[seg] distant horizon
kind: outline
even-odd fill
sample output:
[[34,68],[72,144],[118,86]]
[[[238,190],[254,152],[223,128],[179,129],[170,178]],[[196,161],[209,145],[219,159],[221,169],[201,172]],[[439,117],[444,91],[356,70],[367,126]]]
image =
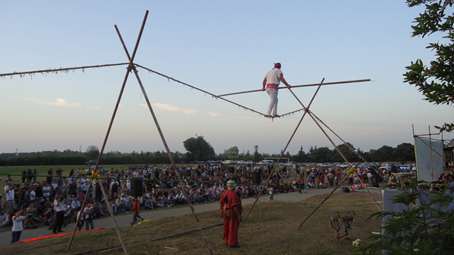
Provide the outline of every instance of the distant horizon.
[[[218,154],[236,145],[240,152],[253,152],[254,145],[259,145],[259,152],[271,154],[284,149],[303,115],[302,111],[280,118],[264,118],[270,99],[266,91],[225,96],[230,102],[212,96],[244,91],[261,90],[264,76],[279,61],[286,81],[291,85],[335,82],[368,79],[372,81],[321,87],[309,109],[343,139],[338,139],[324,128],[336,146],[346,141],[363,151],[377,149],[384,145],[395,147],[402,143],[414,143],[412,134],[436,133],[435,127],[452,120],[453,110],[452,105],[434,105],[424,100],[424,96],[414,86],[404,83],[403,76],[407,66],[418,59],[428,63],[435,58],[434,52],[426,48],[432,42],[444,40],[439,33],[421,38],[412,36],[412,23],[424,7],[409,8],[404,1],[290,1],[281,2],[252,0],[239,2],[221,1],[137,1],[133,4],[123,1],[91,1],[89,9],[85,1],[44,1],[4,1],[0,10],[0,27],[3,37],[0,41],[0,74],[28,71],[122,63],[129,62],[114,26],[118,28],[130,53],[134,50],[145,12],[149,12],[134,62],[166,76],[138,68],[140,78],[170,150],[184,152],[183,140],[202,134]],[[2,113],[0,153],[7,153],[63,150],[84,151],[90,144],[101,148],[127,69],[125,64],[65,72],[0,78],[0,106]],[[149,151],[166,150],[134,74],[130,74],[104,151]],[[312,146],[333,148],[330,141],[310,117],[306,115],[286,150],[294,155],[302,145],[306,152]],[[301,109],[300,101],[307,106],[316,92],[317,87],[305,87],[279,91],[278,115]],[[445,134],[445,139],[454,138],[452,134]],[[179,81],[189,84],[194,87],[183,86]],[[274,19],[277,13],[286,13]]]
[[[36,153],[50,151],[55,151],[62,152],[68,150],[73,152],[84,153],[86,152],[86,150],[82,150],[60,149],[62,150],[56,149],[52,149],[50,150],[28,151],[6,152],[0,152],[0,154],[16,154],[25,153]],[[158,151],[167,153],[165,149],[162,149],[158,150],[138,150],[128,151],[130,152],[124,151],[114,150],[104,151],[103,153],[117,152],[124,153],[140,153],[143,151],[144,153],[149,152],[154,152]],[[393,148],[395,148],[399,145],[406,143],[410,144],[414,146],[414,143],[404,142],[403,142],[393,146],[387,145],[383,145],[377,148],[366,150],[359,148],[355,147],[355,151],[359,149],[364,152],[369,152],[372,150],[376,150],[384,146],[389,146]],[[316,148],[326,147],[331,150],[335,149],[334,147],[332,148],[329,146],[320,146],[314,145],[308,147],[310,148],[306,150],[303,148],[304,153],[309,151],[311,147],[318,147]],[[263,152],[257,151],[261,154],[280,154],[280,152],[273,152],[271,153],[267,152]],[[172,153],[178,152],[179,153],[185,153],[188,151],[173,151],[171,150]],[[248,152],[246,151],[242,152],[240,149],[239,154],[245,154]],[[300,151],[299,150],[294,153],[290,152],[290,154],[294,155],[298,153]],[[255,152],[250,150],[249,150],[251,155]],[[222,154],[223,153],[218,153],[215,151],[216,155]],[[228,150],[230,148],[227,148],[222,151]],[[335,145],[338,146],[342,144],[340,144]],[[100,149],[99,146],[98,149]],[[88,145],[87,148],[89,147]]]

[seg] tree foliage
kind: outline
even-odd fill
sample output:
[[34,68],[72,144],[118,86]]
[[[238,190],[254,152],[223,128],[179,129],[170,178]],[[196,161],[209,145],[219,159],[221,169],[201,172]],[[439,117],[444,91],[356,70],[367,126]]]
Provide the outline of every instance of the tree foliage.
[[187,151],[186,157],[188,161],[197,160],[207,160],[215,157],[215,153],[213,147],[205,140],[203,136],[195,136],[197,137],[193,137],[189,138],[182,143]]
[[95,159],[97,159],[99,156],[100,152],[97,146],[93,145],[89,146],[88,146],[86,151],[85,154],[88,158]]
[[[435,59],[430,61],[430,65],[426,66],[421,59],[411,62],[411,65],[406,67],[407,71],[404,75],[404,81],[416,87],[424,96],[427,101],[437,105],[447,104],[452,106],[454,102],[454,19],[452,11],[453,0],[406,0],[409,7],[413,7],[423,5],[425,6],[425,11],[415,18],[414,22],[412,35],[424,37],[437,32],[443,33],[443,42],[431,43],[425,48],[435,51]],[[442,131],[446,131],[450,132],[454,130],[454,122],[441,125],[435,127]]]
[[372,214],[369,219],[376,217],[378,219],[389,218],[383,227],[384,235],[376,235],[370,236],[374,241],[360,248],[360,254],[382,254],[382,250],[386,250],[386,254],[392,255],[415,254],[452,254],[454,250],[454,214],[447,209],[452,201],[452,196],[448,195],[443,192],[432,192],[430,195],[430,201],[422,205],[414,206],[414,201],[427,201],[421,197],[421,190],[416,179],[412,178],[407,185],[401,187],[402,193],[395,195],[392,201],[403,205],[405,209],[401,211],[386,210]]
[[238,158],[239,150],[237,146],[234,146],[228,149],[228,158],[231,159],[236,159]]

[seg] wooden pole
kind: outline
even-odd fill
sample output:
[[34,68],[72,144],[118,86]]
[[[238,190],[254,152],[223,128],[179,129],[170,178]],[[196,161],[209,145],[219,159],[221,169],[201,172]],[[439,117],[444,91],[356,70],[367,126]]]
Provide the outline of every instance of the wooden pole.
[[328,199],[349,176],[353,171],[351,170],[355,168],[352,168],[347,174],[344,178],[330,193],[327,197],[323,199],[321,203],[307,216],[299,226],[298,229],[300,229],[307,220],[323,205]]
[[[103,144],[97,162],[95,166],[95,174],[97,171],[97,169],[110,133],[112,125],[116,115],[116,113],[119,107],[122,96],[130,71],[130,67],[133,66],[133,62],[140,40],[146,21],[148,14],[148,10],[147,10],[144,18],[134,50],[132,57],[129,60],[129,67],[126,72],[122,86],[111,119]],[[118,228],[113,214],[109,205],[108,204],[108,208],[119,239],[122,246],[125,254],[128,254],[128,252],[121,236],[121,234]],[[108,197],[103,187],[100,183],[102,192],[107,205],[108,203]],[[68,251],[70,248],[76,231],[77,225],[75,227],[68,246]],[[81,212],[86,201],[87,195],[82,206]],[[90,181],[89,188],[93,185]]]
[[306,109],[295,129],[288,142],[284,149],[281,152],[280,156],[278,160],[274,166],[267,179],[263,185],[261,191],[257,194],[256,199],[252,205],[245,218],[246,221],[248,217],[257,202],[265,187],[268,183],[270,178],[274,173],[278,164],[280,161],[284,153],[289,145],[300,125],[302,121],[308,112],[309,108],[311,105],[321,86],[323,84],[324,78],[323,78],[312,98],[308,106],[308,108],[303,107]]
[[[181,183],[184,185],[181,177],[172,155],[166,141],[156,116],[151,106],[149,99],[136,69],[134,65],[131,65],[131,69],[134,73],[144,96],[146,102],[149,109],[158,131],[171,163],[176,175]],[[184,186],[182,186],[182,190],[197,224],[205,242],[208,247],[210,254],[213,254],[213,252],[209,242],[205,234],[197,215],[196,214],[188,195],[186,190]],[[132,63],[132,58],[131,58],[117,26],[115,26],[117,33],[124,48],[126,54]]]
[[[367,82],[372,81],[369,79],[362,79],[358,80],[352,80],[346,81],[332,82],[324,83],[321,85],[330,85],[343,84],[350,83]],[[233,95],[242,94],[246,93],[259,92],[263,90],[261,89],[256,89],[258,90],[253,90],[238,92],[231,93],[219,95],[216,97],[223,97]],[[318,86],[321,84],[317,83],[313,83],[315,84],[294,85],[290,87],[292,88],[307,87],[314,86]],[[288,87],[280,87],[277,89],[285,89]]]
[[[77,229],[77,223],[80,219],[81,216],[82,218],[83,211],[88,198],[88,195],[85,195],[84,200],[82,203],[81,207],[78,214],[78,218],[76,215],[76,224],[75,224],[73,232],[71,236],[70,241],[68,245],[67,250],[70,250],[75,234],[75,233]],[[91,187],[92,187],[92,182],[90,181],[87,191],[87,193],[89,192]]]

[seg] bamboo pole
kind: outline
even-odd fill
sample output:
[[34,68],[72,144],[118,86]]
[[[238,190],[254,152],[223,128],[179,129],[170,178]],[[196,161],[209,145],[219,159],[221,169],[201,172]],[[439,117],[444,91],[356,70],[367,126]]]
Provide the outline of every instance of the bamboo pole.
[[[328,85],[345,84],[350,83],[367,82],[372,81],[369,79],[362,79],[358,80],[351,80],[347,81],[331,82],[324,83],[321,85]],[[263,90],[261,89],[256,89],[258,90],[253,90],[237,92],[219,95],[216,97],[223,97],[233,95],[242,94],[246,93],[259,92]],[[321,84],[317,83],[313,83],[315,84],[294,85],[291,86],[291,88],[307,87],[314,86],[318,86]],[[285,89],[288,87],[280,87],[277,89]]]
[[263,186],[261,190],[257,195],[255,200],[247,214],[245,218],[246,221],[248,217],[257,202],[265,187],[268,183],[270,178],[274,173],[276,169],[277,166],[290,143],[299,127],[302,121],[308,112],[308,110],[311,105],[324,81],[325,78],[323,78],[312,98],[307,108],[303,107],[306,109],[300,120],[297,125],[287,144],[284,149],[283,151],[282,149],[280,156],[278,160],[274,166]]
[[356,168],[351,168],[347,174],[337,186],[331,191],[327,197],[323,199],[321,203],[307,216],[299,226],[298,229],[300,229],[307,220],[323,205],[328,199],[341,185],[350,175],[355,169]]
[[[95,166],[95,172],[96,172],[106,144],[118,109],[119,107],[122,96],[128,78],[129,76],[130,70],[129,68],[126,72],[124,80],[115,106],[103,144],[97,162]],[[129,59],[129,67],[133,66],[133,61],[141,38],[148,14],[148,10],[147,10],[144,18],[134,50],[132,58]],[[118,228],[113,214],[110,207],[108,205],[108,209],[114,225],[120,242],[125,254],[128,254],[128,252],[121,236],[121,234]],[[77,226],[75,226],[74,230],[72,235],[68,246],[68,250],[70,249],[76,230]],[[105,200],[108,204],[108,197],[101,183],[101,190]],[[84,205],[88,196],[86,196],[81,208],[80,212],[79,217],[81,216]],[[89,183],[89,189],[91,188],[92,182]]]
[[[156,116],[154,112],[148,97],[137,71],[134,65],[131,68],[134,73],[138,82],[147,104],[155,124],[164,146],[166,150],[171,163],[176,175],[180,181],[183,181],[181,177],[169,148],[166,141]],[[188,195],[186,190],[184,186],[182,186],[183,195],[184,194],[198,227],[209,250],[210,254],[213,254],[213,252],[209,242],[205,234],[197,215],[196,214]],[[129,54],[129,53],[120,33],[116,25],[115,28],[128,58],[132,62],[133,61]]]

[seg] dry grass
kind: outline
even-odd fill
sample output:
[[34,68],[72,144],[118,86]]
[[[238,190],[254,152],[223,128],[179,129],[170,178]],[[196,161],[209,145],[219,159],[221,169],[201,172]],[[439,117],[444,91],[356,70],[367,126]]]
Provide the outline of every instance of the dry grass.
[[[366,221],[370,214],[378,210],[367,193],[335,193],[303,226],[301,230],[296,229],[310,213],[327,195],[315,196],[299,202],[284,202],[276,201],[257,204],[247,220],[241,223],[239,232],[241,249],[233,249],[225,246],[222,240],[222,226],[214,227],[204,230],[214,254],[341,254],[348,254],[354,251],[351,242],[358,238],[364,240],[374,231],[380,231],[380,223],[374,219]],[[185,234],[156,241],[149,240],[154,238],[197,228],[192,215],[166,218],[144,223],[138,226],[120,228],[125,244],[145,240],[147,241],[132,244],[127,247],[130,254],[210,254],[199,230]],[[69,237],[54,238],[41,241],[3,246],[2,254],[21,254],[27,251],[37,254],[76,254],[91,250],[106,248],[120,245],[114,229],[77,234],[71,250],[67,251]],[[349,210],[355,210],[357,217],[356,224],[350,232],[351,239],[342,239],[337,243],[336,232],[330,225],[330,216],[334,210],[340,211],[342,217]],[[218,210],[197,214],[203,226],[207,226],[223,222],[218,215]],[[122,248],[106,251],[102,254],[122,254]],[[381,194],[375,194],[377,201],[381,201]],[[245,214],[250,207],[244,208]]]

